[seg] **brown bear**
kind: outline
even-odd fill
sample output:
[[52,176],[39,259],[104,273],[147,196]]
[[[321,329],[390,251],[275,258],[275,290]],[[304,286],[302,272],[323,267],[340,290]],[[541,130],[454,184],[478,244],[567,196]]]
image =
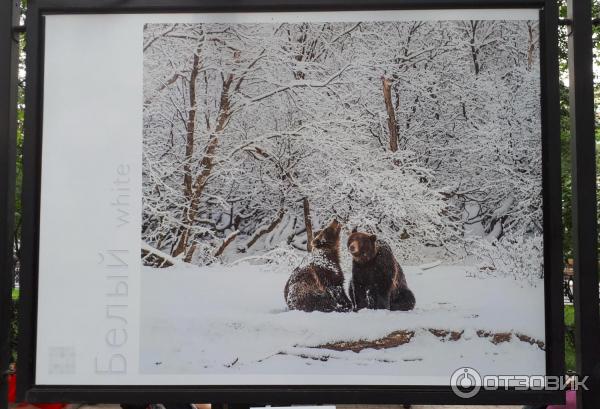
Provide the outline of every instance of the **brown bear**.
[[390,247],[386,242],[377,239],[377,235],[360,232],[354,229],[348,239],[347,245],[352,257],[352,278],[350,283],[349,292],[354,309],[359,310],[364,308],[373,309],[383,309],[407,311],[413,309],[415,305],[415,296],[408,287],[405,276]]
[[339,262],[339,253],[341,225],[335,218],[329,225],[322,230],[317,231],[312,242],[312,252],[306,264],[295,269],[288,280],[284,290],[284,297],[289,308],[293,310],[300,310],[308,312],[316,311],[329,312],[345,312],[351,309],[351,303],[344,291],[344,277]]

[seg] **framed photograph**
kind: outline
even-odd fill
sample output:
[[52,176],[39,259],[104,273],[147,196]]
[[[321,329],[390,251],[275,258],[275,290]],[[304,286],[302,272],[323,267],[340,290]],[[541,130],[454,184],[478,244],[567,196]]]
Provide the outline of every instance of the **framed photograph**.
[[[557,11],[541,2],[364,2],[347,5],[338,1],[274,3],[262,1],[235,2],[153,1],[109,2],[40,0],[28,9],[27,118],[22,326],[19,368],[20,394],[29,401],[203,401],[227,403],[466,403],[516,403],[561,401],[561,391],[498,384],[494,391],[483,387],[491,377],[563,375],[560,200],[556,37]],[[461,389],[461,378],[474,382],[468,391]]]

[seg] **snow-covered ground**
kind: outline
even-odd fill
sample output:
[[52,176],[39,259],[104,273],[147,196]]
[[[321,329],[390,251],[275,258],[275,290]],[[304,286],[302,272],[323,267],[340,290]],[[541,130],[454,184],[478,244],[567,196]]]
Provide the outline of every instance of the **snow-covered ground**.
[[[248,375],[246,384],[260,382],[253,375],[281,375],[280,383],[289,383],[284,375],[373,375],[393,377],[401,374],[414,376],[417,384],[427,383],[426,379],[447,379],[456,368],[470,366],[485,374],[545,374],[545,353],[542,346],[525,341],[523,335],[544,342],[544,305],[542,280],[535,286],[508,278],[474,278],[468,274],[470,267],[449,265],[404,267],[409,285],[416,295],[417,303],[415,310],[408,312],[362,310],[356,313],[332,313],[289,311],[282,295],[288,274],[270,265],[239,264],[234,266],[199,267],[184,265],[162,269],[142,267],[141,373],[148,374]],[[401,330],[415,332],[409,343],[390,348],[336,351],[324,345],[343,341],[376,340]],[[457,341],[440,336],[439,330],[457,331]]]

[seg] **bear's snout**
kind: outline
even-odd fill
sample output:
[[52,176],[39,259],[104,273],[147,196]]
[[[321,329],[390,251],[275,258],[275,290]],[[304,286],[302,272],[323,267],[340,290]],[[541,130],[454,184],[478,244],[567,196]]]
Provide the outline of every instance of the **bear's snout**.
[[349,252],[353,255],[357,257],[360,253],[360,247],[357,242],[352,242],[348,247]]

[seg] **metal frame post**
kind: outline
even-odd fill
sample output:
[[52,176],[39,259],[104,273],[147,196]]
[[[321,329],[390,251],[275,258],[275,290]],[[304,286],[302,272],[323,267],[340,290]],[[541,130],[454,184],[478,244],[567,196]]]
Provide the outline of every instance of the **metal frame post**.
[[14,37],[14,27],[18,25],[20,5],[18,0],[0,1],[0,59],[8,63],[0,63],[0,409],[6,409],[8,396],[7,373],[10,356],[10,342],[9,338],[12,310],[13,267],[14,211],[16,159],[16,123],[18,64],[18,37]]
[[560,134],[560,104],[558,42],[558,8],[556,0],[546,0],[541,18],[540,39],[542,86],[542,130],[546,143],[542,144],[543,152],[543,179],[544,235],[544,274],[548,277],[545,281],[546,313],[546,345],[553,345],[548,350],[546,371],[552,375],[563,375],[565,370],[564,349],[564,327],[560,324],[564,322],[563,277],[562,205]]
[[580,377],[589,376],[587,383],[589,391],[579,388],[577,403],[579,409],[600,409],[600,321],[598,279],[596,197],[595,119],[593,79],[592,8],[591,0],[568,0],[568,17],[572,23],[569,41],[569,73],[570,85],[572,182],[574,267],[575,273],[574,296],[576,332],[577,372]]

